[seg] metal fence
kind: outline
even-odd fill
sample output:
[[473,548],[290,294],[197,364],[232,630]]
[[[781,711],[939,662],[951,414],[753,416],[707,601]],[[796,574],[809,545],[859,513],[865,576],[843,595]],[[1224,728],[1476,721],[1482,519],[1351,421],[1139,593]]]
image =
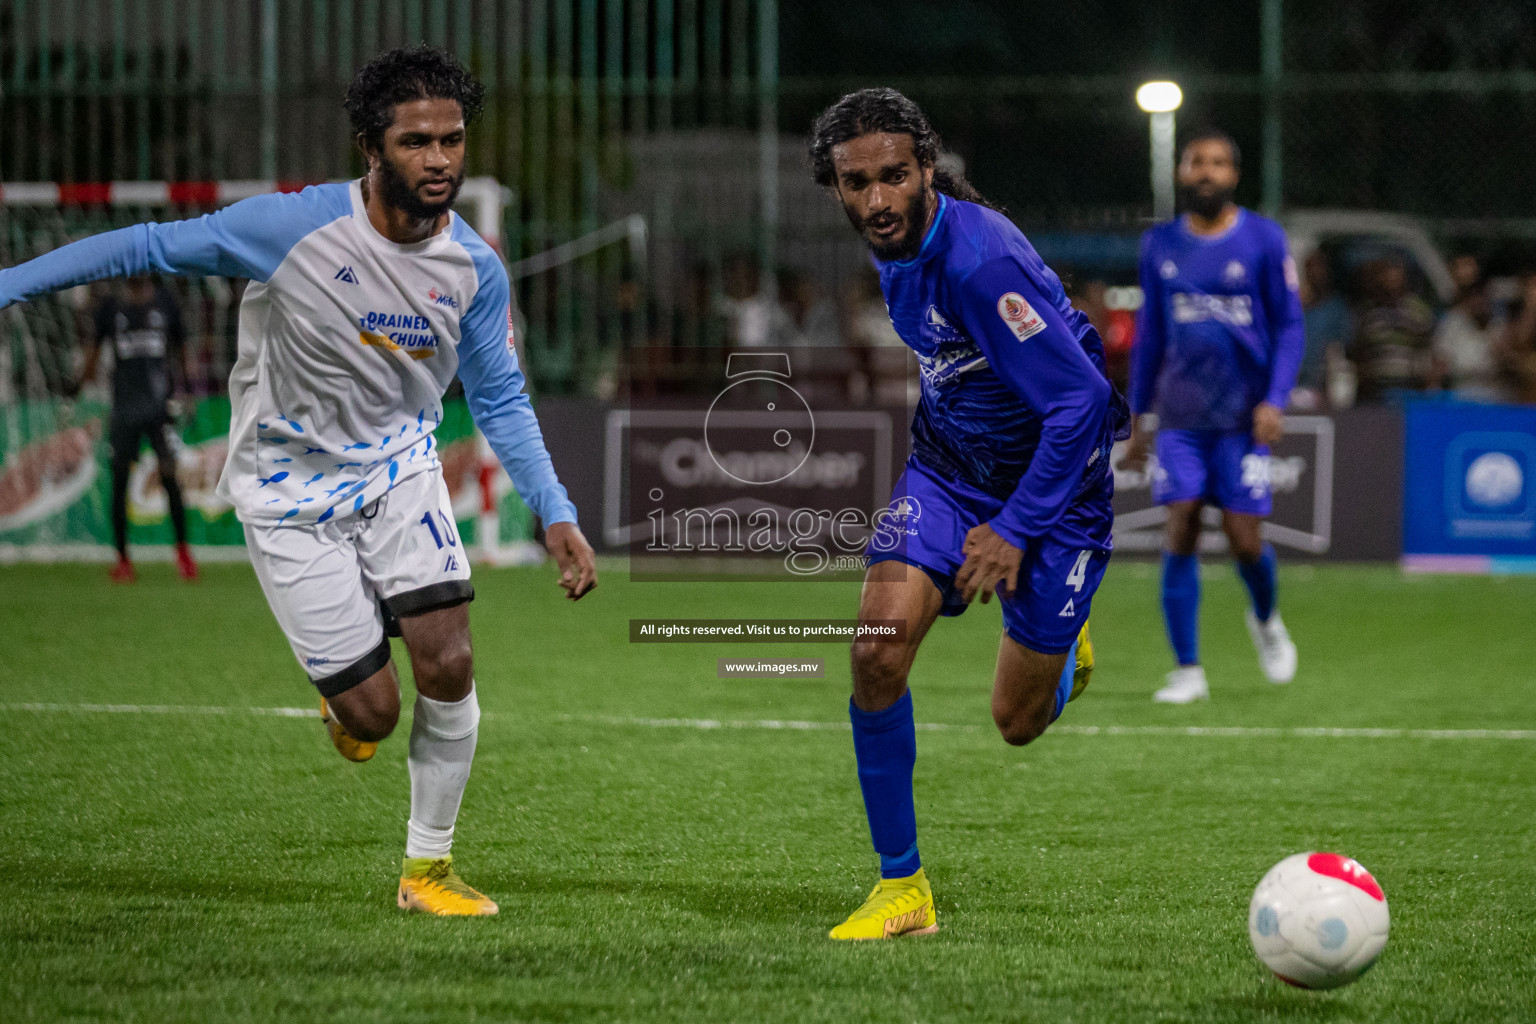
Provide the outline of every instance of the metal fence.
[[[645,140],[687,135],[756,141],[758,126],[774,124],[775,0],[182,0],[3,0],[0,5],[0,181],[206,180],[256,178],[311,182],[354,175],[362,168],[339,99],[356,66],[383,49],[424,40],[448,48],[476,72],[487,86],[486,116],[471,136],[471,168],[502,180],[513,192],[502,237],[509,262],[572,240],[633,212],[647,215],[654,241],[671,246],[674,212],[686,232],[704,230],[687,216],[691,199],[645,208],[671,195],[665,188],[634,188],[669,176],[667,162],[638,165],[635,151],[687,159],[693,146],[649,146]],[[603,313],[603,300],[617,295],[644,270],[614,247],[529,278],[519,286],[536,376],[558,389],[592,377],[619,323]],[[740,246],[770,260],[774,204],[755,200],[709,238],[685,240],[717,265],[721,250]],[[758,180],[778,164],[749,157],[743,168],[750,196],[777,195]]]
[[[1091,227],[1134,234],[1150,215],[1146,121],[1131,99],[1138,81],[1164,73],[1179,79],[1187,94],[1179,124],[1220,123],[1238,138],[1248,159],[1239,200],[1254,206],[1373,208],[1508,228],[1515,217],[1536,236],[1536,189],[1529,187],[1530,139],[1536,138],[1536,9],[1526,0],[1489,0],[1461,7],[1406,0],[1388,17],[1366,0],[1264,0],[1208,27],[1248,41],[1243,57],[1157,55],[1155,19],[1092,0],[1032,12],[1027,25],[1004,0],[892,7],[905,23],[861,21],[877,4],[825,5],[754,0],[0,0],[0,180],[341,178],[361,170],[339,100],[353,69],[382,48],[423,40],[447,46],[487,82],[487,114],[471,138],[472,172],[495,176],[513,192],[502,237],[511,263],[640,213],[650,229],[647,261],[610,246],[519,281],[534,379],[547,390],[594,388],[621,344],[717,342],[729,266],[788,267],[830,296],[858,280],[862,259],[836,208],[809,183],[799,141],[815,112],[846,89],[879,82],[900,86],[921,102],[979,187],[1032,231]],[[1201,21],[1217,17],[1206,4],[1176,11],[1189,54],[1201,46]],[[900,29],[918,40],[897,62],[881,58]],[[985,28],[991,63],[966,57]]]

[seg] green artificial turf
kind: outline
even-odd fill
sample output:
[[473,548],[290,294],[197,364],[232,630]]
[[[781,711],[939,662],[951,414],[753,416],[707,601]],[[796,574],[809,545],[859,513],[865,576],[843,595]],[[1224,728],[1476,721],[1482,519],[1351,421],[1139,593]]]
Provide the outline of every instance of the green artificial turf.
[[[368,765],[341,761],[315,718],[176,710],[109,712],[80,705],[246,708],[312,707],[313,697],[245,566],[211,566],[194,586],[151,564],[134,587],[109,587],[100,567],[0,567],[0,843],[7,867],[0,909],[0,1020],[448,1022],[453,1021],[1529,1021],[1536,1018],[1536,739],[1293,734],[1291,727],[1536,730],[1536,677],[1530,638],[1536,579],[1408,578],[1389,568],[1285,568],[1281,604],[1301,651],[1301,675],[1289,688],[1263,683],[1241,624],[1241,589],[1226,566],[1208,563],[1203,624],[1211,703],[1176,709],[1148,701],[1168,665],[1151,566],[1114,565],[1093,610],[1100,668],[1058,729],[1027,748],[1007,748],[991,728],[987,697],[1000,622],[995,605],[937,624],[914,667],[913,690],[920,730],[916,786],[921,846],[938,901],[939,935],[887,943],[833,945],[824,933],[862,900],[876,877],[846,729],[847,651],[838,645],[629,644],[629,617],[851,617],[858,593],[851,584],[641,584],[613,565],[590,600],[562,602],[549,570],[477,571],[473,623],[484,721],[455,851],[464,876],[502,903],[496,919],[442,920],[403,915],[393,904],[407,808],[405,722]],[[1254,883],[1280,857],[1308,849],[1336,849],[1364,862],[1388,892],[1394,929],[1379,966],[1356,985],[1328,994],[1290,990],[1266,975],[1249,950],[1245,914]],[[717,680],[714,661],[721,655],[826,657],[824,680]],[[1272,735],[1185,734],[1189,725],[1276,728]],[[1090,732],[1085,726],[1170,727],[1164,732]],[[821,728],[762,728],[766,720],[823,723]]]

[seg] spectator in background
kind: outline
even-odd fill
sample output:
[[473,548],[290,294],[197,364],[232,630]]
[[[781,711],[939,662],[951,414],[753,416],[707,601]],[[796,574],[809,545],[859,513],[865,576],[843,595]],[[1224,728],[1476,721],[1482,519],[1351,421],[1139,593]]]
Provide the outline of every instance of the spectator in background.
[[1348,303],[1334,288],[1329,260],[1324,252],[1315,248],[1305,259],[1300,287],[1300,294],[1304,312],[1306,346],[1297,386],[1319,396],[1326,390],[1328,367],[1342,358],[1350,342],[1353,329],[1353,318]]
[[839,346],[838,314],[835,304],[821,295],[816,283],[811,276],[792,269],[781,269],[778,273],[778,286],[780,303],[788,320],[785,344],[830,348]]
[[1358,370],[1360,398],[1366,401],[1392,400],[1424,391],[1429,384],[1432,364],[1431,340],[1435,325],[1434,312],[1426,302],[1408,290],[1406,267],[1397,256],[1386,256],[1369,261],[1363,269],[1366,299],[1358,319],[1356,332],[1348,354]]
[[850,395],[857,401],[868,399],[878,403],[915,405],[920,389],[915,367],[916,359],[895,330],[885,304],[878,273],[866,263],[848,283],[841,298],[843,334],[846,344],[857,351],[862,365],[862,386],[850,387]]
[[1498,353],[1498,359],[1506,378],[1510,383],[1515,401],[1527,404],[1536,404],[1536,272],[1526,274],[1523,278],[1519,302],[1512,311]]
[[850,345],[862,348],[906,347],[896,332],[885,305],[878,274],[872,267],[864,265],[845,288],[842,300],[844,327],[844,336]]
[[1474,256],[1464,255],[1452,260],[1451,271],[1457,288],[1455,302],[1442,318],[1433,336],[1434,374],[1441,387],[1458,400],[1497,403],[1509,398],[1500,378],[1497,355],[1507,325],[1494,315],[1480,264]]
[[784,344],[791,328],[789,316],[775,296],[765,294],[759,260],[749,253],[739,252],[727,256],[722,267],[724,295],[719,304],[727,320],[727,336],[729,344],[736,347],[762,347]]

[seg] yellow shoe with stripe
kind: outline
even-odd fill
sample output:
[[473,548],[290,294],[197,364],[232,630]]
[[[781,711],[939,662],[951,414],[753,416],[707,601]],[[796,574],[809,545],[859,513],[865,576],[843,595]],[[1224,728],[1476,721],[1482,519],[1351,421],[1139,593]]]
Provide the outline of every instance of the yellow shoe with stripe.
[[354,762],[365,762],[373,757],[378,748],[378,742],[368,742],[360,741],[349,735],[340,723],[331,713],[326,699],[322,697],[320,702],[321,718],[334,746],[343,757]]
[[452,868],[452,855],[441,858],[404,858],[397,900],[399,908],[440,916],[487,916],[497,914],[499,909],[496,903],[464,882]]
[[1076,699],[1088,685],[1094,669],[1094,650],[1089,631],[1089,623],[1085,622],[1080,634],[1076,652],[1073,680],[1073,687],[1068,702]]
[[936,915],[930,885],[923,870],[919,869],[914,875],[900,878],[882,878],[865,903],[844,922],[831,930],[828,936],[835,940],[885,939],[905,935],[927,935],[937,932]]

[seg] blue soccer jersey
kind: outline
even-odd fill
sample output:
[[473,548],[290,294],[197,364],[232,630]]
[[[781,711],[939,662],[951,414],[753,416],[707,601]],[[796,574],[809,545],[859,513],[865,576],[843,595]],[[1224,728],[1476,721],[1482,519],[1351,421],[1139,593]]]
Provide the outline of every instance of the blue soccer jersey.
[[1297,376],[1305,346],[1296,272],[1282,228],[1273,221],[1243,208],[1231,228],[1217,236],[1196,236],[1183,218],[1153,227],[1143,236],[1139,279],[1144,293],[1131,360],[1130,401],[1133,413],[1157,412],[1160,428],[1222,431],[1251,429],[1253,407],[1267,401],[1283,409]]
[[1102,341],[1084,316],[1070,305],[1060,281],[1011,221],[986,207],[940,195],[935,218],[916,257],[901,261],[876,261],[891,321],[900,338],[917,354],[921,369],[921,398],[912,426],[913,456],[926,466],[1003,501],[990,526],[1018,548],[1049,533],[1077,498],[1102,492],[1109,478],[1109,453],[1116,432],[1125,421],[1125,404],[1106,379]]

